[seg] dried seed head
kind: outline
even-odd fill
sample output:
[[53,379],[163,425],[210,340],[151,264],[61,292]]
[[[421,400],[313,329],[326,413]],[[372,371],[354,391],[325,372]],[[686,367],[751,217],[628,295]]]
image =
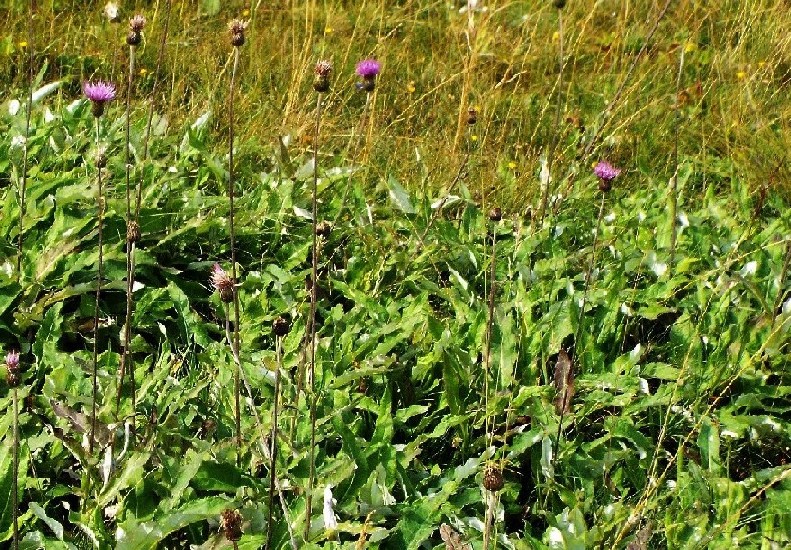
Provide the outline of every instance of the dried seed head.
[[135,221],[129,221],[127,224],[127,241],[129,244],[138,242],[141,237],[141,232],[139,224]]
[[220,525],[225,534],[226,539],[229,541],[237,541],[241,539],[242,535],[242,523],[243,519],[241,514],[238,510],[232,509],[227,509],[221,513]]
[[498,492],[504,487],[504,481],[502,471],[499,467],[493,466],[488,466],[484,472],[483,483],[485,489],[492,492]]
[[145,17],[139,14],[137,14],[129,20],[129,27],[132,32],[138,33],[142,32],[143,28],[145,27],[146,21]]
[[558,9],[563,9],[566,5],[566,0],[553,0],[553,5]]
[[477,123],[478,117],[478,113],[477,109],[471,107],[468,111],[468,116],[467,121],[468,125],[473,125]]
[[120,15],[118,5],[114,2],[111,1],[106,4],[104,8],[104,14],[107,19],[112,23],[116,23],[120,21]]
[[572,410],[571,405],[575,390],[574,384],[575,378],[572,359],[565,350],[560,350],[554,372],[554,385],[557,393],[555,401],[556,412],[559,415],[571,414]]
[[210,282],[213,288],[218,291],[219,294],[222,301],[227,303],[233,301],[234,281],[226,271],[218,264],[214,264],[210,278]]
[[279,337],[283,337],[287,335],[290,329],[290,322],[288,318],[284,316],[278,316],[273,322],[272,329],[274,334]]
[[107,150],[105,146],[100,146],[96,152],[95,161],[96,167],[100,169],[105,168],[107,163]]
[[316,225],[316,235],[324,238],[328,237],[331,233],[332,227],[331,223],[325,220],[320,222]]
[[133,31],[129,31],[127,35],[126,40],[127,45],[132,46],[136,46],[140,44],[142,40],[142,35],[139,33]]
[[497,207],[493,208],[489,211],[489,217],[490,221],[497,222],[501,221],[502,219],[502,213],[501,208]]
[[330,83],[329,79],[332,72],[332,64],[327,60],[320,60],[316,65],[314,71],[315,74],[313,86],[315,91],[319,93],[324,93],[328,91],[330,87]]
[[234,19],[229,23],[228,27],[231,37],[231,44],[235,47],[241,47],[245,42],[245,30],[248,26],[248,22],[238,19]]

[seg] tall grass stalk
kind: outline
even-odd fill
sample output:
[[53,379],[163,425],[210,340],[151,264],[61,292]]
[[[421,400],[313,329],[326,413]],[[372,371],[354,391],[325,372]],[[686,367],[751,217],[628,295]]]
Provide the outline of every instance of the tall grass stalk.
[[19,208],[20,208],[17,250],[18,254],[17,259],[17,276],[21,281],[21,275],[22,259],[24,244],[24,219],[26,211],[26,195],[28,168],[28,162],[30,131],[33,100],[33,88],[34,84],[33,69],[33,8],[33,0],[28,3],[28,11],[26,27],[27,43],[27,105],[25,119],[25,136],[23,152],[23,162],[21,178],[21,182],[19,190]]
[[669,267],[672,270],[675,263],[675,257],[677,237],[678,182],[679,160],[679,138],[681,127],[680,98],[682,77],[685,55],[685,46],[683,43],[680,48],[681,52],[679,58],[678,68],[676,80],[674,105],[673,160],[674,167],[671,181],[670,198],[670,244]]
[[[563,109],[564,91],[564,54],[563,9],[565,2],[561,3],[556,2],[558,21],[558,77],[556,106],[555,121],[547,157],[548,170],[550,175],[554,164],[556,148],[560,140],[561,132],[561,117]],[[549,180],[542,187],[541,192],[539,210],[537,218],[537,227],[541,227],[545,214],[550,191]]]
[[[99,160],[97,164],[97,179],[98,185],[97,194],[98,216],[98,255],[97,278],[95,297],[93,327],[93,361],[92,384],[92,402],[91,423],[89,441],[89,452],[93,453],[95,442],[95,435],[97,411],[98,387],[99,330],[100,314],[99,307],[101,295],[103,274],[103,229],[105,204],[102,175],[104,161]],[[100,146],[100,117],[96,116],[96,136],[97,150]]]

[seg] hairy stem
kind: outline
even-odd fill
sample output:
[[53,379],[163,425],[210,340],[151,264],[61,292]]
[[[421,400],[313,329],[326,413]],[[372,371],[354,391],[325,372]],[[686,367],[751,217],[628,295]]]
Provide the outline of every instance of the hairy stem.
[[[234,99],[235,83],[240,57],[240,51],[238,47],[234,47],[234,57],[230,83],[229,106],[229,183],[228,187],[229,205],[229,227],[231,254],[233,289],[234,325],[232,346],[235,357],[239,357],[240,343],[240,312],[237,279],[234,215],[234,163],[233,159],[234,147]],[[242,442],[241,429],[240,378],[241,365],[237,362],[234,376],[235,420],[236,439],[238,452],[237,457],[237,466],[240,462]]]
[[311,423],[310,466],[306,502],[305,541],[309,540],[309,535],[311,520],[312,494],[314,489],[316,452],[315,448],[316,434],[316,387],[315,382],[316,320],[318,250],[317,219],[318,148],[323,95],[319,93],[317,98],[316,119],[314,134],[312,200],[312,265],[309,328],[310,362],[310,419]]
[[271,550],[272,546],[273,518],[274,504],[274,496],[276,489],[276,468],[277,446],[278,421],[279,409],[280,379],[280,373],[282,365],[282,336],[276,336],[276,363],[275,382],[273,404],[273,415],[270,439],[270,488],[268,500],[268,513],[266,549]]
[[19,455],[20,441],[19,432],[18,389],[15,385],[12,390],[13,424],[12,428],[13,432],[13,448],[12,452],[13,456],[12,491],[13,525],[13,550],[19,550],[19,531],[18,518],[19,514],[18,505],[18,499]]
[[[101,293],[103,274],[103,233],[104,199],[102,179],[102,169],[99,165],[97,172],[98,190],[97,194],[98,214],[98,264],[97,283],[95,297],[93,333],[93,362],[92,385],[92,405],[91,424],[89,442],[89,452],[93,454],[95,439],[96,418],[97,414],[98,382],[97,374],[98,368],[99,346],[98,338],[99,326],[99,306]],[[96,116],[96,127],[97,149],[99,146],[100,118]]]
[[[132,333],[131,324],[133,305],[134,242],[130,237],[129,230],[132,224],[131,177],[132,166],[130,153],[131,141],[131,135],[130,108],[135,61],[136,46],[129,45],[129,62],[125,108],[125,169],[127,240],[126,253],[127,282],[126,289],[126,310],[124,328],[123,352],[120,369],[117,392],[115,414],[117,419],[119,413],[123,384],[127,367],[130,372],[130,377],[134,380],[134,368],[129,350]],[[133,408],[132,413],[132,431],[134,434],[135,422],[135,390],[133,386],[132,391]]]

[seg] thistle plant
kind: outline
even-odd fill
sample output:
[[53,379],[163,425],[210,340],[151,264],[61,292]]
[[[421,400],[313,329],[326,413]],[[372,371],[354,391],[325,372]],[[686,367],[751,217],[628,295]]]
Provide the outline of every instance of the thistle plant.
[[[310,389],[310,417],[311,427],[310,460],[308,487],[306,497],[306,518],[304,535],[305,541],[309,539],[311,519],[312,496],[315,478],[315,463],[316,417],[317,395],[315,383],[316,343],[316,324],[317,280],[319,253],[319,230],[317,206],[318,164],[318,155],[323,96],[329,89],[329,80],[332,70],[332,64],[326,60],[321,60],[316,64],[315,69],[314,89],[317,93],[316,120],[314,132],[313,155],[313,175],[311,199],[312,205],[312,256],[310,295],[310,312],[307,324],[310,365],[308,385]],[[362,63],[358,64],[358,72],[363,78],[369,93],[375,88],[375,78],[379,70],[378,63],[370,59],[367,64]]]
[[19,456],[20,439],[19,430],[18,387],[21,381],[20,368],[20,356],[18,352],[12,350],[8,352],[5,358],[5,363],[7,371],[7,382],[12,391],[12,449],[13,461],[12,484],[12,503],[13,525],[13,550],[19,550],[18,500]]
[[103,274],[103,222],[105,203],[102,176],[102,172],[106,164],[106,156],[100,145],[100,119],[104,112],[106,104],[116,98],[116,90],[114,85],[101,81],[93,83],[88,81],[83,84],[83,91],[86,98],[91,102],[92,112],[96,121],[96,139],[97,155],[96,166],[97,170],[98,240],[98,253],[97,280],[95,296],[93,328],[93,361],[92,384],[92,407],[89,443],[89,452],[93,452],[95,441],[96,417],[98,393],[98,381],[97,376],[99,349],[98,344],[99,306],[101,294]]
[[132,205],[131,173],[132,169],[131,159],[130,112],[131,97],[133,92],[133,83],[136,47],[142,42],[142,31],[145,25],[145,18],[141,15],[135,15],[129,22],[129,30],[126,40],[129,50],[129,61],[125,108],[125,172],[126,194],[126,262],[127,274],[126,297],[126,311],[124,327],[123,352],[120,368],[116,402],[116,417],[119,411],[125,372],[129,370],[132,398],[132,429],[134,433],[136,402],[136,395],[134,368],[129,348],[132,336],[133,288],[135,265],[135,245],[140,237],[140,230],[139,223],[133,218]]
[[[235,424],[237,448],[241,452],[242,441],[241,430],[241,419],[240,386],[241,367],[239,351],[240,347],[240,311],[238,293],[236,284],[237,278],[235,237],[234,174],[234,110],[235,84],[240,58],[240,47],[245,43],[245,31],[247,23],[236,18],[229,23],[230,42],[233,47],[233,65],[231,74],[228,107],[229,129],[229,159],[228,164],[229,180],[228,187],[229,209],[229,229],[231,256],[231,279],[233,283],[231,289],[234,317],[234,327],[231,345],[235,361],[234,386],[235,412]],[[241,458],[238,454],[236,463],[239,463]]]
[[367,145],[370,140],[370,133],[373,125],[369,123],[372,117],[373,101],[373,94],[376,88],[377,78],[381,69],[380,63],[374,59],[366,59],[357,63],[356,68],[356,74],[362,79],[356,83],[357,89],[366,92],[366,99],[360,123],[361,128],[360,133],[366,132],[366,150]]

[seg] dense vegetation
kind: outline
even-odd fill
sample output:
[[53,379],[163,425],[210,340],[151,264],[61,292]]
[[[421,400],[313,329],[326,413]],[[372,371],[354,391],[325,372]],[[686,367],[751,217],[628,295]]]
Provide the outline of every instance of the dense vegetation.
[[[791,18],[784,0],[693,2],[546,1],[400,2],[128,2],[114,23],[102,2],[35,2],[10,2],[2,9],[0,127],[0,346],[10,368],[0,387],[0,542],[11,547],[17,511],[20,548],[596,548],[783,548],[791,545],[791,296],[790,131]],[[83,81],[115,81],[119,93],[100,116],[83,94]],[[137,12],[147,17],[140,44],[129,44],[127,21]],[[382,63],[373,86],[354,71],[364,57]],[[314,64],[331,60],[328,92],[317,94]],[[593,168],[603,159],[622,169],[612,180]],[[137,185],[141,191],[137,233],[130,231]],[[235,17],[250,23],[228,35],[227,22]],[[234,192],[234,232],[230,227],[229,182]]]

